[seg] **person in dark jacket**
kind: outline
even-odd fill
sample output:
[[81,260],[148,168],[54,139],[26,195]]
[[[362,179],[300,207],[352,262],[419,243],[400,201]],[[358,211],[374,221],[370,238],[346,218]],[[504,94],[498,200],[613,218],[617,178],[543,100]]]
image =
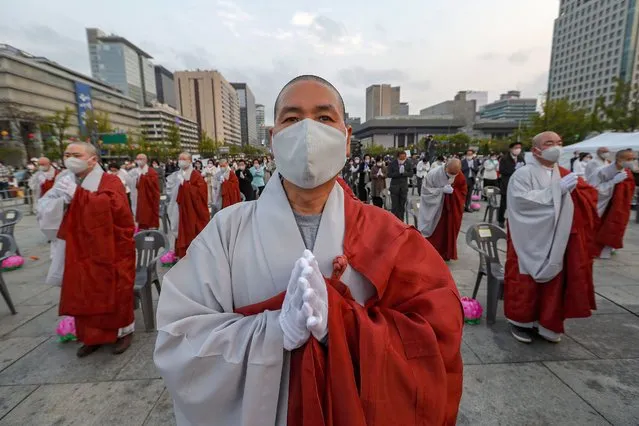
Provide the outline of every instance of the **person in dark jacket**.
[[382,192],[386,187],[387,168],[385,165],[381,156],[376,157],[376,161],[371,170],[370,176],[372,184],[371,185],[371,191],[372,201],[375,206],[382,208],[383,206]]
[[370,155],[364,155],[364,161],[360,163],[359,168],[359,172],[357,184],[357,196],[362,202],[367,203],[368,201],[368,193],[366,189],[366,185],[370,175],[370,168],[373,166]]
[[408,193],[408,179],[412,178],[413,174],[413,166],[411,160],[407,159],[407,155],[405,151],[400,151],[397,155],[396,159],[390,162],[388,169],[388,177],[391,178],[390,188],[389,188],[391,196],[392,212],[396,217],[402,221],[404,221],[405,209]]
[[466,151],[466,156],[461,160],[462,166],[462,173],[466,179],[467,189],[467,193],[465,203],[465,212],[474,212],[470,208],[471,198],[472,194],[479,171],[480,165],[479,161],[475,158],[475,154],[474,150],[470,149]]
[[246,164],[245,160],[239,160],[238,165],[238,170],[235,171],[237,177],[239,181],[240,192],[245,196],[245,201],[250,201],[255,199],[255,193],[253,189],[252,183],[253,177],[249,169],[246,168]]
[[498,212],[498,222],[500,227],[505,228],[505,213],[507,205],[507,191],[510,178],[515,171],[516,170],[526,164],[522,150],[522,145],[518,142],[514,142],[509,145],[510,152],[502,157],[499,164],[500,178],[500,189],[501,197],[500,206]]

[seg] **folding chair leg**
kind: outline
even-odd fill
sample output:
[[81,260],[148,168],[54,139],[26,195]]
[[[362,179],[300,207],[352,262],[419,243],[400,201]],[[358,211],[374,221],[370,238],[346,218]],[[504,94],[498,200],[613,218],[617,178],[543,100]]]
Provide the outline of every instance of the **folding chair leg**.
[[492,206],[490,207],[489,208],[489,222],[487,222],[493,224],[494,208]]
[[483,217],[483,222],[486,222],[486,218],[487,218],[490,207],[488,206],[485,211],[484,218]]
[[11,313],[14,315],[17,313],[11,298],[7,287],[5,283],[3,278],[0,275],[0,292],[2,295],[9,308]]
[[487,300],[487,322],[491,325],[495,323],[500,291],[499,282],[493,278],[489,277],[488,281]]
[[141,292],[141,302],[142,308],[145,327],[145,331],[151,331],[155,329],[155,322],[153,309],[151,285],[146,285]]
[[476,282],[473,293],[472,298],[475,299],[483,276],[484,275],[482,272],[478,272],[476,280]]
[[160,281],[156,279],[153,283],[155,284],[156,289],[158,293],[159,295],[161,291],[161,286]]

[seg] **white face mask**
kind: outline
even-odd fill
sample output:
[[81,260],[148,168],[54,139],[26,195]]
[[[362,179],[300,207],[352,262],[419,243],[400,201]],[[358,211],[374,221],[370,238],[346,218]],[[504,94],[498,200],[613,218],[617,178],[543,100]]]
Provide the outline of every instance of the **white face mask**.
[[292,183],[301,188],[310,189],[320,186],[336,176],[343,167],[346,157],[346,135],[339,130],[311,119],[305,119],[282,130],[273,136],[272,143],[276,165],[282,176]]
[[628,169],[633,169],[635,164],[634,161],[626,161],[622,163],[622,167]]
[[45,172],[49,170],[49,167],[47,166],[40,166],[38,167],[39,171]]
[[136,160],[135,162],[138,167],[143,168],[146,164],[147,163],[143,160]]
[[178,163],[180,169],[184,170],[188,169],[191,164],[191,162],[187,160],[179,160]]
[[542,159],[543,159],[550,162],[555,163],[559,160],[560,157],[562,152],[562,148],[559,146],[553,146],[542,151],[540,155]]
[[88,162],[79,158],[69,157],[64,160],[65,167],[70,171],[76,175],[82,173],[88,169]]

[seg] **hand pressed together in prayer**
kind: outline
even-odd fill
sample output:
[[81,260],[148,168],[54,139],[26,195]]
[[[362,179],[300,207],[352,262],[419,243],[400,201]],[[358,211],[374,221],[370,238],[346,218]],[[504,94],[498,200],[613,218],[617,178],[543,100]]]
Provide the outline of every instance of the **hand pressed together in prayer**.
[[301,347],[308,339],[312,333],[315,338],[321,341],[325,338],[328,330],[327,326],[328,308],[326,284],[315,259],[310,251],[305,250],[304,255],[296,261],[292,272],[280,315],[279,320],[284,336],[284,348],[290,351]]
[[449,184],[443,187],[443,192],[446,194],[452,194],[454,192],[454,188]]
[[619,171],[613,178],[614,185],[620,183],[624,181],[628,178],[628,174],[624,171]]
[[560,182],[560,186],[563,194],[570,192],[575,189],[576,186],[578,182],[578,176],[574,173],[570,173],[562,178]]

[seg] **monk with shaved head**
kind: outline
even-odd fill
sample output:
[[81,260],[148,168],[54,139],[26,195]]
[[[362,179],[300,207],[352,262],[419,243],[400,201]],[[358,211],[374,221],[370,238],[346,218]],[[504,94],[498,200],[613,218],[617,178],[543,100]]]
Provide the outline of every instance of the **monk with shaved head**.
[[145,154],[141,153],[136,156],[135,163],[137,167],[132,169],[130,172],[132,182],[131,197],[132,207],[136,222],[140,230],[159,228],[160,185],[159,175],[153,168],[148,166],[148,159]]
[[72,316],[75,320],[78,340],[83,344],[77,351],[77,357],[84,357],[98,350],[102,345],[113,344],[113,354],[120,354],[127,350],[131,343],[134,327],[133,296],[136,262],[133,236],[134,224],[123,184],[118,176],[104,172],[98,163],[98,153],[93,145],[81,141],[69,145],[65,150],[64,163],[67,170],[38,203],[38,219],[42,228],[45,222],[52,222],[52,216],[59,215],[57,236],[58,240],[52,243],[52,262],[49,277],[61,275],[61,282],[55,283],[62,286],[58,314]]
[[569,318],[581,318],[590,316],[595,304],[592,270],[594,258],[591,254],[592,238],[597,223],[597,191],[582,179],[557,164],[562,152],[562,139],[557,133],[548,131],[536,135],[532,141],[533,160],[513,173],[508,186],[508,235],[504,298],[505,315],[510,324],[513,337],[523,343],[531,343],[535,333],[548,342],[559,343],[564,329],[564,319]]
[[46,157],[42,157],[38,159],[38,171],[29,179],[29,186],[32,191],[34,199],[34,203],[37,204],[37,201],[42,197],[53,187],[55,180],[59,174],[59,171],[52,166],[50,160]]
[[462,164],[458,158],[452,158],[443,166],[430,170],[422,184],[419,211],[418,228],[439,253],[445,261],[457,260],[457,239],[461,226],[464,209],[464,205],[468,189],[464,176],[461,172]]

